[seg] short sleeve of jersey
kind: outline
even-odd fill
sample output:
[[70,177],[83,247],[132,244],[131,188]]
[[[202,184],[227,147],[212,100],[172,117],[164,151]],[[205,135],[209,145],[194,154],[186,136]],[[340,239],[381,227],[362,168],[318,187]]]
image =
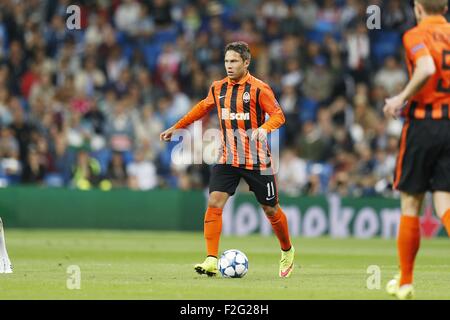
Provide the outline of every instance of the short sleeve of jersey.
[[407,57],[416,64],[418,59],[424,56],[431,56],[431,55],[427,47],[425,42],[425,38],[423,34],[417,31],[411,31],[404,34],[403,41]]

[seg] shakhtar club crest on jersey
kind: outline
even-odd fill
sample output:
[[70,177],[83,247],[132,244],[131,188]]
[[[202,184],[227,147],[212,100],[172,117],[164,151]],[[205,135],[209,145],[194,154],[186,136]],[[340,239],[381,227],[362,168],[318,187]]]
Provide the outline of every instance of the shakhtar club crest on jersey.
[[243,97],[243,102],[245,103],[249,103],[250,101],[250,93],[248,92],[244,92]]

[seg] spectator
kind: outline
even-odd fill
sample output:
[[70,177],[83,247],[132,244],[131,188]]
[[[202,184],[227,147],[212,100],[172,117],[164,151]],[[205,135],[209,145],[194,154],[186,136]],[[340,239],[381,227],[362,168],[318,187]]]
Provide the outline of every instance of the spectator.
[[308,177],[306,161],[296,156],[295,150],[291,149],[285,149],[282,153],[280,163],[278,177],[278,185],[279,191],[284,192],[292,196],[298,196],[308,181]]
[[128,182],[128,187],[134,190],[143,190],[141,191],[149,190],[154,188],[158,185],[158,181],[156,173],[156,169],[153,163],[149,161],[144,158],[144,154],[141,150],[137,150],[134,155],[134,160],[127,166]]
[[28,160],[22,172],[22,177],[21,182],[25,184],[38,184],[38,185],[42,184],[46,173],[45,165],[41,163],[38,151],[31,147],[28,154]]
[[114,109],[113,114],[108,117],[107,124],[107,129],[106,134],[109,145],[113,151],[126,152],[131,152],[134,142],[134,129],[132,120],[131,115],[127,107],[128,101],[125,99],[121,99],[116,105]]
[[363,23],[359,23],[356,27],[349,30],[346,34],[346,39],[347,63],[351,73],[351,75],[356,82],[362,81],[367,83],[369,79],[368,78],[368,71],[370,67],[369,63],[370,51],[370,43],[367,31],[366,25]]
[[139,19],[140,13],[141,8],[139,3],[135,0],[124,0],[118,7],[115,13],[115,24],[119,30],[128,33],[132,33]]
[[171,95],[171,104],[168,111],[172,119],[168,121],[175,122],[185,114],[187,113],[191,106],[191,102],[187,95],[180,91],[178,83],[173,79],[169,79],[166,83],[167,88],[167,92]]
[[70,117],[66,122],[64,126],[64,132],[66,136],[69,147],[74,148],[79,148],[86,144],[90,143],[93,133],[93,129],[87,121],[82,121],[82,113],[74,111],[70,116]]
[[9,94],[7,89],[4,87],[0,87],[0,127],[9,125],[12,121],[12,115],[8,105]]
[[172,78],[177,78],[181,61],[181,55],[172,44],[165,44],[163,51],[159,57],[157,61],[157,71],[159,79],[163,82]]
[[368,105],[369,101],[365,95],[357,95],[354,99],[355,125],[359,125],[364,132],[364,137],[368,139],[372,138],[375,134],[378,124],[380,120],[373,108]]
[[156,114],[152,105],[146,105],[141,112],[141,115],[138,119],[137,123],[135,124],[137,141],[138,146],[144,150],[146,158],[152,160],[152,161],[156,159],[158,154],[162,151],[165,145],[159,140],[159,135],[163,130],[164,127],[162,119]]
[[288,7],[284,1],[282,0],[267,0],[262,6],[262,12],[263,16],[267,19],[273,19],[282,20],[288,16],[289,11]]
[[374,81],[376,85],[382,87],[386,91],[387,95],[392,96],[400,92],[401,88],[406,84],[408,78],[406,73],[399,65],[395,57],[390,56],[385,59],[384,66],[376,73]]
[[111,183],[113,188],[123,188],[127,186],[128,177],[127,175],[126,166],[124,161],[123,156],[120,152],[114,152],[108,166],[106,177]]
[[339,25],[341,17],[341,10],[337,6],[335,0],[325,0],[322,5],[319,9],[317,16],[317,20],[315,25],[315,29],[319,31],[326,32],[333,32]]
[[66,138],[58,133],[54,133],[54,150],[53,154],[55,171],[51,172],[57,175],[63,183],[63,185],[68,185],[70,181],[72,174],[72,164],[74,161],[75,154],[70,150],[68,150]]
[[309,30],[313,29],[314,25],[315,24],[318,12],[319,7],[318,9],[317,3],[313,0],[300,0],[298,5],[296,7],[296,12],[304,28]]
[[282,105],[286,120],[285,124],[286,132],[286,141],[288,145],[292,145],[293,142],[296,136],[298,131],[298,127],[297,122],[299,118],[299,105],[300,103],[298,95],[296,91],[295,86],[283,86],[283,91],[280,98],[280,105]]
[[151,12],[156,26],[160,29],[168,28],[172,23],[172,5],[170,1],[166,0],[155,0],[147,2],[149,8],[148,12]]
[[333,84],[334,80],[332,74],[327,66],[327,62],[325,56],[317,56],[314,60],[314,65],[308,68],[306,72],[305,79],[303,87],[303,91],[306,96],[307,97],[317,102],[324,102],[330,98],[333,88]]
[[283,76],[281,80],[281,83],[283,87],[290,86],[294,87],[298,87],[301,83],[303,79],[303,73],[300,67],[300,65],[297,59],[290,59],[286,64],[286,71]]
[[114,45],[110,50],[109,54],[107,56],[106,63],[105,63],[107,79],[112,83],[116,82],[121,74],[128,64],[126,59],[122,55],[121,49],[118,45]]
[[302,158],[316,162],[323,160],[323,156],[326,146],[326,142],[322,138],[320,129],[311,121],[308,121],[303,124],[302,129],[302,133],[299,138],[297,142],[297,154]]
[[71,183],[73,187],[82,190],[88,190],[99,185],[101,181],[101,170],[100,163],[94,158],[90,156],[88,151],[84,146],[77,152],[77,158],[76,163],[72,171],[72,179]]
[[9,81],[8,85],[12,95],[16,95],[20,94],[20,85],[21,81],[20,81],[22,77],[26,71],[27,63],[25,54],[24,54],[22,46],[20,42],[16,40],[12,40],[10,44],[8,57],[7,61],[9,77]]
[[88,96],[93,96],[95,92],[103,87],[106,83],[106,79],[102,71],[98,68],[94,57],[88,56],[85,60],[83,69],[75,75],[75,86],[76,90],[82,92]]
[[54,98],[55,93],[55,89],[52,83],[51,74],[47,72],[41,72],[37,81],[31,86],[29,98],[30,105],[33,105],[37,99],[40,99],[44,105],[49,106]]
[[384,27],[401,33],[411,28],[414,24],[414,14],[412,8],[408,3],[404,3],[399,0],[392,0],[387,2],[386,14],[383,14],[383,25]]
[[19,152],[20,160],[23,164],[26,161],[28,153],[28,148],[31,141],[31,137],[35,129],[32,124],[27,121],[25,112],[23,109],[19,100],[17,97],[12,97],[10,100],[10,108],[13,113],[13,120],[10,127],[19,144]]
[[91,107],[83,116],[83,120],[87,122],[89,126],[93,129],[94,133],[100,136],[103,136],[105,129],[104,130],[106,119],[106,118],[103,112],[98,108],[98,104],[94,102],[92,102]]
[[13,133],[11,129],[7,127],[0,127],[0,154],[1,158],[14,158],[19,159],[19,144]]
[[354,111],[352,106],[348,103],[347,99],[343,96],[339,96],[330,104],[329,108],[330,114],[332,118],[334,124],[339,126],[343,126],[347,128],[351,128],[351,127],[354,122]]
[[288,11],[286,16],[281,22],[281,26],[280,26],[282,34],[294,34],[303,33],[302,27],[303,29],[303,27],[300,20],[296,14],[295,9],[293,5],[289,5],[291,6],[288,6]]

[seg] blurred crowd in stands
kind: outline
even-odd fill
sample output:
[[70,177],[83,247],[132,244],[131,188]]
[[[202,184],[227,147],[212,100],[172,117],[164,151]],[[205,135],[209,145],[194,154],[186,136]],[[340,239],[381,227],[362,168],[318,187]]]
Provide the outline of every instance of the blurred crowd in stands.
[[[177,142],[163,143],[158,140],[160,132],[172,125],[206,95],[211,82],[224,77],[223,49],[228,42],[242,40],[249,44],[252,52],[251,73],[270,84],[286,115],[286,124],[280,131],[279,190],[291,195],[317,195],[335,192],[343,196],[389,195],[402,121],[384,119],[382,109],[385,99],[399,91],[409,79],[403,61],[402,34],[416,23],[409,1],[313,0],[228,0],[219,1],[197,0],[100,0],[83,1],[61,0],[2,0],[0,4],[0,186],[29,184],[56,187],[147,190],[157,188],[204,189],[208,184],[210,171],[208,164],[174,165],[170,155]],[[381,30],[368,30],[366,9],[370,4],[381,7]],[[70,30],[65,23],[70,15],[65,9],[74,3],[81,8],[80,30]],[[218,127],[214,112],[204,119],[203,128]]]

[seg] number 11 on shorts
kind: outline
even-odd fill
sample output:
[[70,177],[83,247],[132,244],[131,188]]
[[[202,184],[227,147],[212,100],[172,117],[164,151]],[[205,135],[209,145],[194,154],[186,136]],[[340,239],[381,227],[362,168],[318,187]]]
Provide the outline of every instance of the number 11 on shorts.
[[273,182],[269,182],[268,184],[267,182],[267,195],[268,193],[267,197],[270,198],[274,196],[275,196],[274,187]]

